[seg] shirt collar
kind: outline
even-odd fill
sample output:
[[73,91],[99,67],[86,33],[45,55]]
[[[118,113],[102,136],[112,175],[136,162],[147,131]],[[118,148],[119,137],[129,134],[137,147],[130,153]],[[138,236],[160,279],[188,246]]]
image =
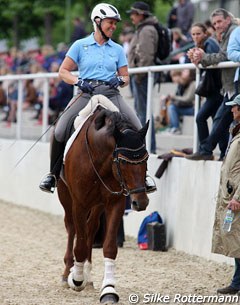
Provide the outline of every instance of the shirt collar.
[[[97,44],[96,40],[94,38],[94,31],[92,34],[87,37],[87,42],[90,44],[88,45]],[[114,44],[112,40],[110,38],[108,41],[103,44],[109,44],[107,45],[113,46]]]

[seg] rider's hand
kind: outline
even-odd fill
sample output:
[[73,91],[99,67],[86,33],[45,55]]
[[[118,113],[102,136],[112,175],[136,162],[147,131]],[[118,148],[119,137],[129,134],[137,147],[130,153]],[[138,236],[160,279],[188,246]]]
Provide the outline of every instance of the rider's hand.
[[75,85],[79,87],[82,91],[82,92],[87,93],[93,94],[92,93],[94,90],[93,86],[86,81],[80,78],[79,80],[78,78],[78,82]]
[[124,83],[123,76],[117,76],[119,77],[115,77],[111,78],[109,82],[108,83],[109,87],[111,88],[115,88],[115,89],[119,86],[120,86],[124,85],[125,81]]

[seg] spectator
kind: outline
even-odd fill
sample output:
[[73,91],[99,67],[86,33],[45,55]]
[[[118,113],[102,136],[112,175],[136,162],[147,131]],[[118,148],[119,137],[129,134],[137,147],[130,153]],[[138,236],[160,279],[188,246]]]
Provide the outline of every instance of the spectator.
[[53,47],[54,46],[48,45],[43,45],[41,49],[42,54],[44,57],[44,63],[42,65],[44,69],[48,72],[51,72],[51,66],[53,62],[58,62],[58,64],[61,64],[62,60],[60,59],[59,59],[58,55],[55,51]]
[[[206,70],[206,73],[211,75],[214,80],[215,86],[214,85],[215,90],[207,97],[196,116],[196,121],[198,129],[198,134],[200,145],[209,135],[208,123],[207,121],[210,116],[213,119],[218,109],[221,104],[223,98],[220,92],[222,84],[221,83],[221,71],[218,69],[212,69],[210,70]],[[206,54],[216,53],[220,51],[220,48],[218,43],[215,39],[211,38],[207,30],[206,26],[202,23],[196,23],[191,27],[191,32],[192,38],[195,44],[195,47],[203,49]],[[194,49],[190,49],[187,54],[192,62],[194,62],[193,56],[194,52]]]
[[195,76],[193,70],[183,70],[179,73],[172,73],[173,82],[178,83],[177,93],[173,95],[169,95],[170,103],[168,106],[168,117],[170,122],[170,126],[169,133],[177,135],[181,134],[180,123],[180,117],[185,116],[183,115],[190,116],[194,116],[194,109],[193,104],[194,106],[195,90],[195,82],[194,80]]
[[[130,16],[132,22],[136,27],[136,31],[130,43],[128,56],[128,60],[130,68],[137,67],[150,66],[155,65],[155,54],[157,50],[158,42],[158,34],[153,24],[158,22],[157,18],[150,13],[148,4],[140,1],[133,4],[131,8],[128,12]],[[148,78],[147,74],[135,74],[132,80],[133,82],[134,106],[142,124],[145,124],[146,120],[147,95],[148,83]],[[156,145],[154,125],[153,116],[152,118],[151,152],[156,154]]]
[[[171,64],[185,63],[185,56],[186,52],[185,51],[181,51],[181,49],[189,43],[186,36],[183,35],[181,29],[179,28],[173,28],[172,31],[172,51],[170,57],[171,55]],[[176,55],[173,55],[174,54]]]
[[72,43],[79,39],[84,38],[87,34],[87,33],[83,24],[80,18],[79,17],[75,17],[73,20],[74,27],[73,30],[71,37],[70,43],[71,42]]
[[216,33],[215,29],[212,24],[210,20],[208,18],[204,23],[207,29],[207,31],[209,35],[210,36],[215,37],[215,31]]
[[[13,80],[5,80],[3,81],[1,86],[6,95],[6,103],[4,107],[3,105],[3,112],[5,112],[5,117],[1,120],[4,121],[8,121],[10,109],[10,101],[8,96],[10,93],[12,87],[15,81]],[[11,70],[6,63],[5,65],[1,66],[0,69],[0,75],[8,75],[13,74]]]
[[26,109],[34,107],[35,103],[37,103],[37,91],[35,87],[34,88],[33,80],[29,80],[29,79],[25,81],[25,92],[23,108],[23,109],[27,110]]
[[167,17],[167,27],[170,29],[177,27],[177,4],[175,3],[170,10]]
[[191,1],[192,0],[178,0],[177,11],[177,24],[176,26],[181,29],[183,34],[190,40],[191,40],[190,29],[194,19],[194,6]]
[[59,79],[58,78],[57,83],[55,82],[56,89],[54,94],[49,98],[49,108],[54,112],[51,117],[51,121],[55,121],[55,120],[64,109],[73,96],[73,86],[68,84],[63,81]]
[[63,42],[59,42],[61,43],[58,43],[57,48],[57,56],[59,60],[58,62],[61,63],[63,61],[68,50],[68,46]]
[[26,73],[28,72],[29,64],[30,59],[28,58],[27,53],[20,50],[17,50],[16,55],[13,61],[12,71],[18,74],[20,69],[22,73]]
[[[128,57],[129,47],[129,46],[134,34],[134,28],[132,26],[126,25],[123,29],[121,33],[120,34],[119,39],[122,44],[126,57]],[[130,97],[134,96],[133,95],[133,88],[132,83],[133,85],[132,78],[134,76],[130,75],[130,81],[129,85],[130,89]]]
[[128,56],[129,49],[129,45],[133,37],[134,33],[134,28],[131,26],[128,26],[124,27],[124,28],[120,34],[119,39],[122,44],[124,51],[126,56]]
[[[18,86],[17,82],[13,81],[9,83],[8,92],[8,99],[9,109],[8,114],[6,118],[6,120],[8,123],[7,127],[8,126],[10,126],[12,122],[13,123],[16,123],[17,121],[16,115],[17,109],[18,91]],[[20,75],[20,70],[19,73]]]
[[0,83],[0,108],[4,108],[2,107],[6,106],[7,99],[5,90],[4,90],[3,86],[3,82],[1,80]]
[[[239,26],[231,33],[227,49],[227,55],[229,60],[236,62],[240,62],[240,28]],[[235,82],[239,82],[240,74],[240,69],[238,68],[237,68],[234,80]]]
[[[201,144],[197,152],[191,155],[185,157],[192,160],[213,160],[213,151],[219,142],[220,152],[221,150],[220,159],[221,161],[224,157],[228,142],[228,130],[232,120],[232,114],[228,107],[224,104],[228,101],[234,98],[238,89],[234,84],[234,80],[235,68],[225,68],[221,69],[223,93],[224,95],[223,100],[214,118],[212,129],[209,135]],[[199,48],[195,48],[192,57],[192,61],[196,64],[201,63],[204,67],[222,62],[227,60],[227,47],[230,35],[237,26],[231,13],[221,8],[220,8],[213,11],[211,15],[211,20],[213,25],[217,32],[217,36],[221,37],[220,46],[220,51],[217,53],[213,53],[209,54],[205,53],[203,49]]]
[[[33,85],[36,90],[37,99],[35,104],[34,107],[36,111],[36,115],[31,119],[41,119],[42,110],[43,100],[43,92],[44,82],[44,78],[35,78],[33,81]],[[40,62],[32,62],[30,65],[30,73],[35,74],[40,73],[44,73],[46,72],[43,67],[38,63]]]
[[[227,107],[231,108],[234,120],[234,125],[230,132],[230,137],[232,137],[221,170],[221,174],[216,207],[215,220],[213,229],[212,248],[212,252],[234,258],[235,262],[235,270],[230,285],[226,287],[218,289],[216,293],[227,294],[239,294],[240,288],[240,233],[239,235],[240,227],[240,160],[240,95],[237,95],[233,101],[227,102]],[[227,209],[231,209],[234,213],[234,217],[230,232],[224,232],[222,228],[223,222]]]

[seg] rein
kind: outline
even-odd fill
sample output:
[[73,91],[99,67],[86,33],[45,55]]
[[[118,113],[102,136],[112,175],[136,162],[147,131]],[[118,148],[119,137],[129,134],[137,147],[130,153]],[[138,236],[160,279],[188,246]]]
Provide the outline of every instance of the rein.
[[89,158],[94,171],[100,181],[107,191],[114,195],[122,195],[127,196],[134,193],[138,193],[145,192],[146,188],[145,187],[137,188],[132,190],[128,190],[123,180],[121,171],[120,166],[120,162],[124,162],[132,164],[139,164],[147,161],[148,157],[148,153],[146,152],[144,156],[139,160],[132,160],[122,154],[119,154],[118,150],[119,151],[128,151],[134,152],[144,148],[146,146],[144,145],[143,145],[139,148],[135,149],[125,148],[118,148],[116,147],[113,154],[115,156],[112,163],[116,163],[117,169],[117,173],[119,177],[120,181],[119,181],[121,189],[120,191],[114,191],[107,186],[98,172],[94,164],[93,158],[90,151],[90,147],[89,143],[88,136],[89,125],[86,130],[85,137],[85,142]]
[[124,190],[122,183],[121,186],[121,190],[119,191],[113,191],[106,185],[96,169],[94,165],[93,159],[91,153],[90,153],[88,137],[88,133],[89,125],[88,127],[85,134],[85,142],[89,158],[91,162],[91,164],[93,168],[95,173],[100,181],[103,185],[111,194],[115,195],[119,195],[123,194]]

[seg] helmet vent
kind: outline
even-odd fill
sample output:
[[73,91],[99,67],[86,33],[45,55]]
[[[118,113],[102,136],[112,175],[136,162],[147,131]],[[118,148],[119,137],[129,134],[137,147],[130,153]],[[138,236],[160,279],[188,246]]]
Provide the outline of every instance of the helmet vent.
[[102,9],[100,9],[100,12],[104,15],[106,15],[106,12]]
[[115,14],[118,14],[118,12],[113,6],[109,5],[109,6],[113,11]]

